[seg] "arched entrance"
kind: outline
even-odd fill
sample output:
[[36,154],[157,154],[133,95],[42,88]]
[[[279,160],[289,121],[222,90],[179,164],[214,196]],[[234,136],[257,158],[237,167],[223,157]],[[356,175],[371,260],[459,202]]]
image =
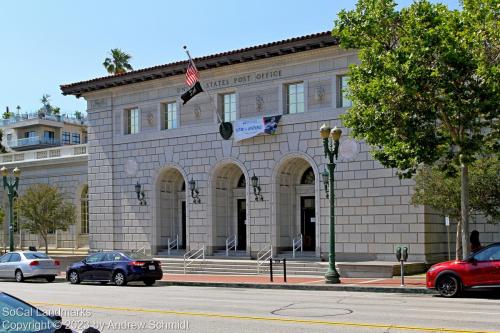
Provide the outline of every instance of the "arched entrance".
[[225,250],[226,245],[226,241],[231,242],[234,238],[236,241],[236,249],[239,251],[246,251],[248,243],[248,236],[246,188],[247,181],[245,175],[240,167],[233,163],[226,163],[216,168],[213,174],[211,183],[212,187],[212,241],[214,252]]
[[156,243],[159,251],[168,249],[169,242],[173,248],[177,248],[177,244],[172,242],[178,242],[179,249],[185,249],[187,245],[187,234],[185,181],[183,175],[175,168],[171,167],[163,170],[160,174],[156,184],[157,212],[156,237]]
[[275,195],[276,211],[275,219],[276,227],[275,243],[277,252],[288,251],[292,250],[294,240],[296,241],[302,238],[303,251],[313,255],[319,246],[319,219],[317,219],[316,184],[317,178],[313,168],[307,160],[301,157],[292,157],[283,161],[276,172],[276,191]]

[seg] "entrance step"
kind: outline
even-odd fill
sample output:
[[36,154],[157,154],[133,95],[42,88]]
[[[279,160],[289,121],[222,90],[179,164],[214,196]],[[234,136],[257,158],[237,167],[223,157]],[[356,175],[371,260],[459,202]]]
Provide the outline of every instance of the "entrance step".
[[164,249],[162,249],[154,256],[163,258],[174,257],[180,257],[182,258],[186,252],[185,251],[184,249],[175,250],[171,250],[170,252],[170,256],[168,253],[168,250]]
[[[208,258],[204,261],[196,261],[188,268],[187,273],[192,274],[232,275],[257,275],[257,262],[252,260],[229,258],[224,259],[220,258]],[[287,262],[287,275],[323,276],[326,271],[326,263],[305,261],[304,262],[296,261]],[[163,271],[167,274],[184,274],[184,263],[183,259],[175,258],[158,258],[161,262]],[[273,267],[274,274],[282,274],[282,264],[275,264]],[[268,274],[268,262],[261,267],[261,274]]]
[[[197,261],[193,262],[186,272],[190,274],[233,275],[257,275],[257,264],[256,260],[252,260],[237,258],[213,258],[209,257],[202,261]],[[390,278],[394,276],[398,276],[400,267],[398,263],[390,262],[371,261],[367,262],[337,262],[337,269],[342,277],[360,277],[383,278]],[[322,278],[327,270],[328,266],[327,262],[307,260],[297,258],[293,260],[287,258],[287,275],[315,276]],[[163,271],[167,274],[184,274],[184,262],[183,258],[168,257],[170,258],[157,258],[161,263]],[[425,272],[427,266],[423,263],[405,263],[405,274],[415,274]],[[273,274],[278,275],[283,275],[283,267],[282,263],[273,264]],[[269,274],[269,264],[267,263],[260,267],[261,274]]]
[[297,251],[295,254],[295,258],[293,258],[293,251],[282,251],[280,252],[279,252],[277,257],[280,258],[286,258],[287,260],[302,261],[318,261],[321,260],[317,257],[316,252],[312,251]]
[[234,258],[245,259],[250,260],[251,259],[249,255],[244,251],[235,251],[233,250],[228,252],[228,256],[226,255],[226,251],[224,250],[215,250],[213,254],[210,258],[218,259],[230,258]]
[[[76,248],[78,249],[72,248],[53,248],[49,246],[48,251],[49,256],[60,256],[58,255],[67,256],[73,256],[71,255],[80,256],[87,256],[89,252],[89,248]],[[36,247],[37,251],[41,252],[45,252],[45,247]],[[23,247],[22,250],[29,250],[29,248],[27,247]]]

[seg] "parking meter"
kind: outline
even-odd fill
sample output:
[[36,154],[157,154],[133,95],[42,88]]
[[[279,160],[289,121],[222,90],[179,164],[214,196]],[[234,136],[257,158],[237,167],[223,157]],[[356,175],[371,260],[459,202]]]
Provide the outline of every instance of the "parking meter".
[[402,259],[403,261],[407,261],[408,257],[408,249],[407,247],[403,247],[402,252]]
[[401,247],[397,247],[396,250],[396,257],[398,262],[401,261],[402,257],[402,251]]
[[400,247],[402,246],[398,246],[396,249],[396,257],[399,262],[400,262],[401,281],[401,285],[403,288],[404,284],[404,262],[407,261],[408,257],[408,247],[406,246]]

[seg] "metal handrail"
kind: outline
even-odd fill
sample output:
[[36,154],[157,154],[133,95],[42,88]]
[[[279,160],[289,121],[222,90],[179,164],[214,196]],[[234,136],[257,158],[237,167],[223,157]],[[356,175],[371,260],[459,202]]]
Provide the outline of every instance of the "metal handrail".
[[202,258],[202,261],[205,261],[205,253],[206,249],[204,245],[201,249],[189,251],[184,256],[184,274],[186,274],[187,268],[193,264],[195,262],[201,258]]
[[235,253],[237,250],[237,235],[235,234],[226,239],[226,256],[229,256],[229,251],[234,248]]
[[137,250],[132,251],[138,253],[142,252],[145,256],[146,252],[146,249],[144,245],[143,247]]
[[167,239],[167,250],[169,257],[171,249],[176,248],[176,250],[179,250],[179,238],[178,234],[177,234],[175,239],[171,241],[170,242],[170,238]]
[[259,275],[261,271],[261,267],[269,261],[269,258],[272,258],[272,252],[273,248],[272,245],[267,245],[267,246],[260,250],[257,254],[257,271]]
[[300,249],[300,252],[303,252],[303,236],[304,235],[300,234],[296,236],[298,237],[293,238],[292,241],[293,258],[297,257],[296,256],[296,252]]

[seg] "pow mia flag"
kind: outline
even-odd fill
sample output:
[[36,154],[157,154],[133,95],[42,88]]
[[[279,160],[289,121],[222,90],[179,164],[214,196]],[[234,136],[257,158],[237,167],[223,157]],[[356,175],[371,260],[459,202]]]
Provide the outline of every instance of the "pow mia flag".
[[202,87],[199,81],[195,81],[197,82],[187,91],[185,93],[181,95],[181,99],[183,100],[183,105],[185,104],[191,99],[199,93],[204,91],[203,90]]

